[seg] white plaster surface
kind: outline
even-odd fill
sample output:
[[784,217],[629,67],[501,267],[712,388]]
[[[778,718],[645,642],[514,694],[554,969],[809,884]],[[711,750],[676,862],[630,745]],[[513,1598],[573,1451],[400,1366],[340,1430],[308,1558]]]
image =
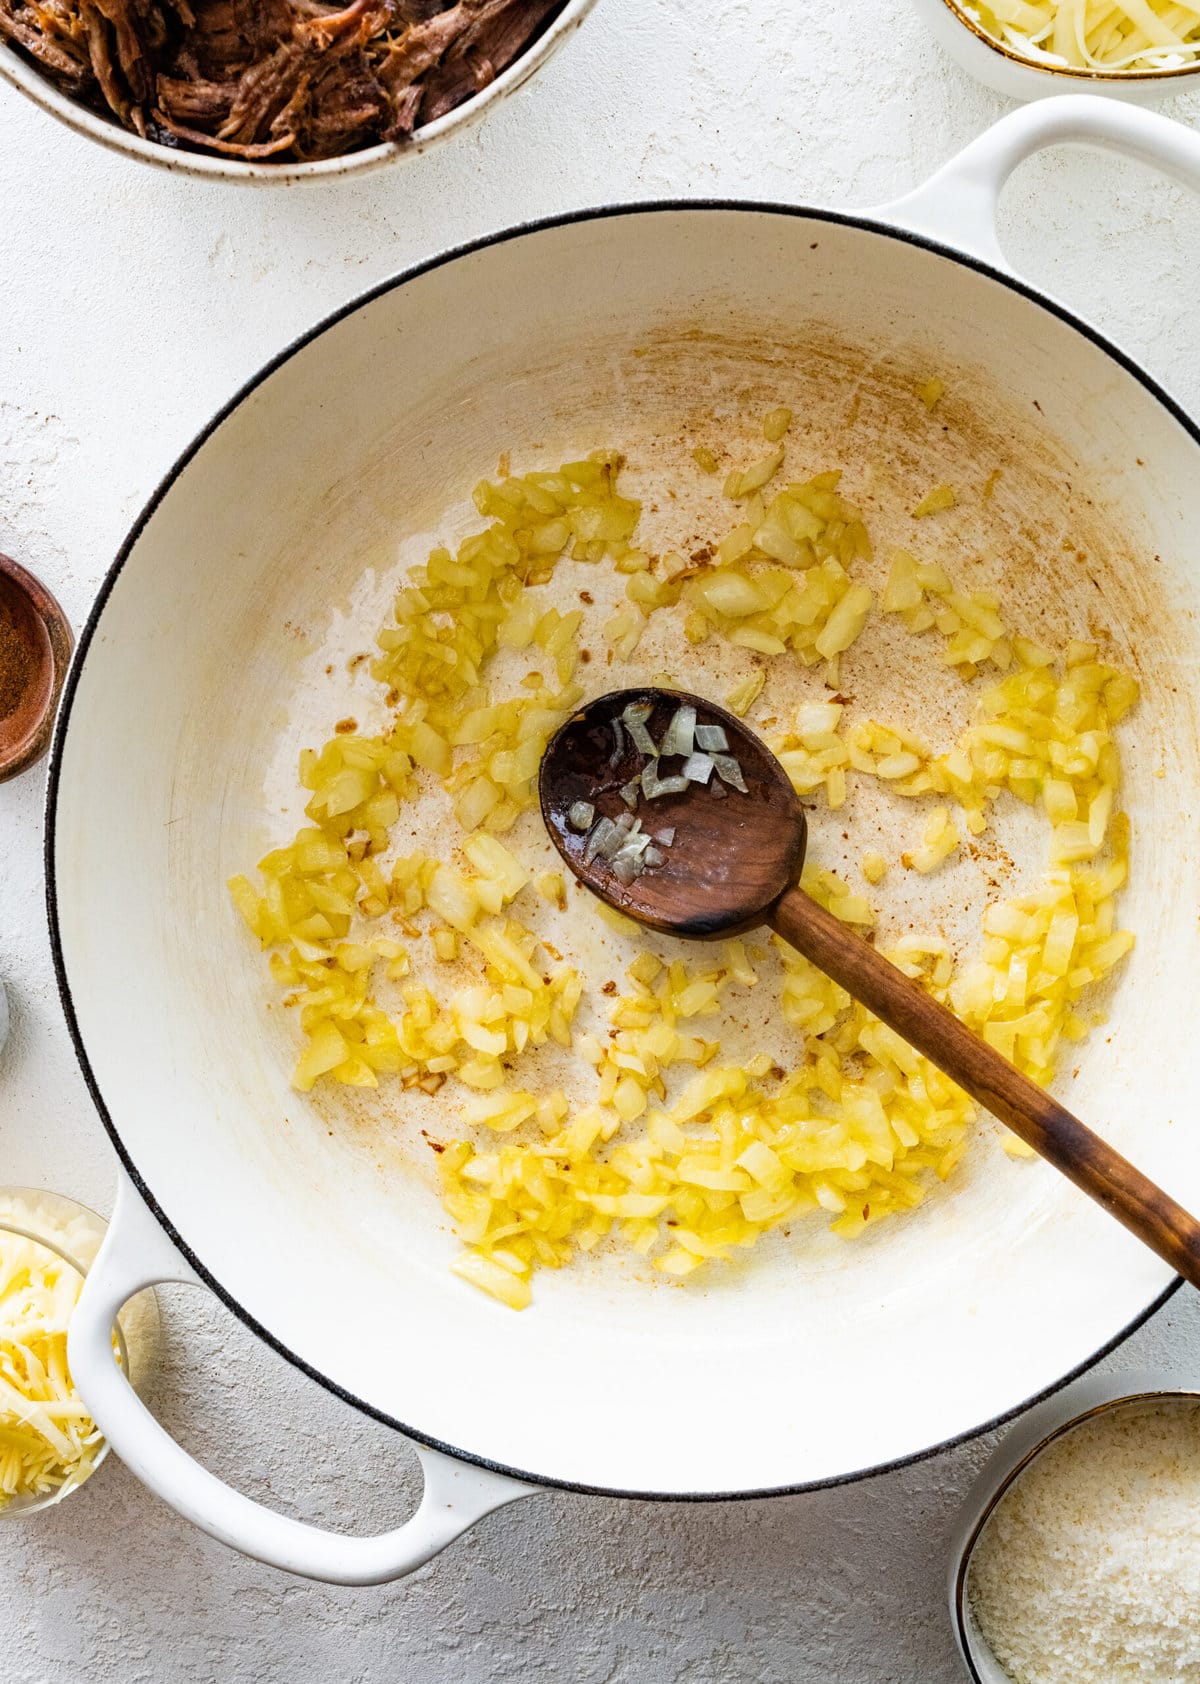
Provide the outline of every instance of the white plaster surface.
[[[355,182],[273,192],[209,185],[145,170],[74,137],[0,84],[0,546],[41,573],[79,626],[125,530],[160,475],[216,406],[270,353],[360,288],[446,245],[519,220],[602,201],[675,195],[741,195],[866,207],[911,188],[1004,109],[939,56],[901,0],[822,5],[807,0],[600,0],[591,20],[529,87],[482,125],[426,157]],[[111,1462],[88,1490],[45,1517],[0,1529],[0,1677],[16,1684],[646,1684],[950,1684],[958,1675],[943,1612],[944,1556],[959,1497],[987,1447],[979,1443],[891,1476],[815,1496],[712,1507],[639,1506],[546,1494],[494,1516],[407,1582],[377,1591],[326,1590],[252,1565],[191,1530]],[[378,1530],[405,1514],[414,1471],[405,1446],[302,1379],[199,1293],[165,1295],[167,1338],[155,1408],[183,1440],[246,1490],[323,1524]],[[1194,408],[1200,407],[1200,339],[1192,322],[1200,206],[1141,168],[1063,152],[1023,168],[1005,202],[1005,242],[1024,271],[1099,321]],[[41,901],[41,774],[0,787],[0,967],[13,995],[13,1037],[0,1059],[0,1180],[48,1184],[108,1209],[114,1162],[77,1072],[55,995]],[[1182,1293],[1111,1361],[1200,1367],[1200,1309]],[[1200,117],[1196,96],[1167,108],[1187,121]],[[747,1398],[747,1419],[772,1402]]]

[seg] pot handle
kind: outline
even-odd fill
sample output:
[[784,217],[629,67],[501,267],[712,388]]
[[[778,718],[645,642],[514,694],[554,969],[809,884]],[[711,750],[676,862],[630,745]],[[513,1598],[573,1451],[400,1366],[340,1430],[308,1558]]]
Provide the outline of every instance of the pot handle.
[[232,1489],[194,1460],[151,1415],[114,1359],[112,1328],[122,1307],[136,1292],[164,1281],[203,1286],[122,1171],[113,1217],[103,1245],[88,1274],[69,1328],[68,1359],[72,1376],[90,1413],[119,1457],[155,1494],[212,1537],[264,1563],[317,1580],[344,1585],[379,1584],[413,1572],[490,1511],[534,1492],[537,1488],[414,1444],[423,1467],[424,1489],[419,1508],[403,1526],[377,1536],[358,1538],[325,1531],[276,1513]]
[[1200,192],[1200,137],[1188,127],[1159,114],[1098,95],[1069,95],[1038,101],[1012,111],[971,143],[913,192],[873,213],[878,219],[965,251],[1008,274],[1014,273],[997,242],[996,220],[999,198],[1010,175],[1024,160],[1053,145],[1081,145],[1115,152],[1155,166],[1184,185]]

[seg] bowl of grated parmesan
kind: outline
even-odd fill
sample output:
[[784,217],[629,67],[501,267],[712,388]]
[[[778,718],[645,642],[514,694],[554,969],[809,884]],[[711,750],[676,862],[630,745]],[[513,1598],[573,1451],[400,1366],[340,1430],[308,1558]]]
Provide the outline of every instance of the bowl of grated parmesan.
[[951,1571],[950,1594],[956,1638],[969,1675],[978,1684],[1145,1684],[1200,1676],[1200,1626],[1193,1614],[1200,1600],[1200,1393],[1174,1377],[1125,1373],[1091,1378],[1031,1412],[986,1465],[968,1501]]

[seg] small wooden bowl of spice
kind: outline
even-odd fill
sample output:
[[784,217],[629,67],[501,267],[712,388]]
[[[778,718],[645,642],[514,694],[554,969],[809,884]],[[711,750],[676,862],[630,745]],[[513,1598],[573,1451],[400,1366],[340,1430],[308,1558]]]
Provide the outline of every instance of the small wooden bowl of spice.
[[62,609],[50,592],[30,572],[0,553],[0,782],[16,776],[40,759],[49,747],[54,719],[74,643],[73,633]]
[[1189,1378],[1125,1373],[1089,1378],[1031,1411],[1000,1446],[968,1498],[951,1570],[951,1606],[960,1652],[974,1684],[1151,1684],[1195,1677],[1200,1654],[1194,1609],[1200,1578],[1200,1393]]

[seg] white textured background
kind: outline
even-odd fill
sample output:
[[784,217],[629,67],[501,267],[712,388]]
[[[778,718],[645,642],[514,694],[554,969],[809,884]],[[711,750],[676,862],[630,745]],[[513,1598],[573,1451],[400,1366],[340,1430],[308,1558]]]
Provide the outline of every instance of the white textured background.
[[[586,26],[514,101],[433,154],[353,183],[274,192],[235,190],[151,172],[75,138],[0,84],[0,546],[41,573],[78,625],[136,509],[196,429],[264,357],[356,290],[441,247],[524,218],[615,199],[716,193],[867,207],[909,189],[1003,109],[938,55],[901,0],[602,0]],[[958,1676],[943,1613],[944,1554],[959,1497],[986,1449],[981,1443],[893,1476],[813,1497],[706,1507],[637,1506],[545,1495],[493,1517],[406,1583],[376,1591],[327,1590],[256,1567],[206,1540],[153,1501],[115,1463],[58,1512],[0,1530],[0,1671],[8,1684],[367,1684],[949,1684]],[[413,1468],[402,1443],[305,1382],[198,1294],[171,1296],[158,1411],[182,1440],[250,1492],[324,1524],[378,1530],[404,1515]],[[1144,170],[1076,153],[1027,165],[1007,195],[1004,238],[1022,269],[1101,323],[1190,404],[1200,409],[1200,343],[1193,317],[1200,208]],[[79,1079],[56,1002],[41,903],[41,774],[0,787],[0,967],[14,999],[14,1039],[0,1059],[0,1180],[48,1184],[108,1209],[114,1162]],[[1181,1295],[1112,1362],[1178,1363],[1200,1372],[1200,1313],[1191,1294]],[[1172,108],[1183,119],[1200,119],[1196,97]]]

